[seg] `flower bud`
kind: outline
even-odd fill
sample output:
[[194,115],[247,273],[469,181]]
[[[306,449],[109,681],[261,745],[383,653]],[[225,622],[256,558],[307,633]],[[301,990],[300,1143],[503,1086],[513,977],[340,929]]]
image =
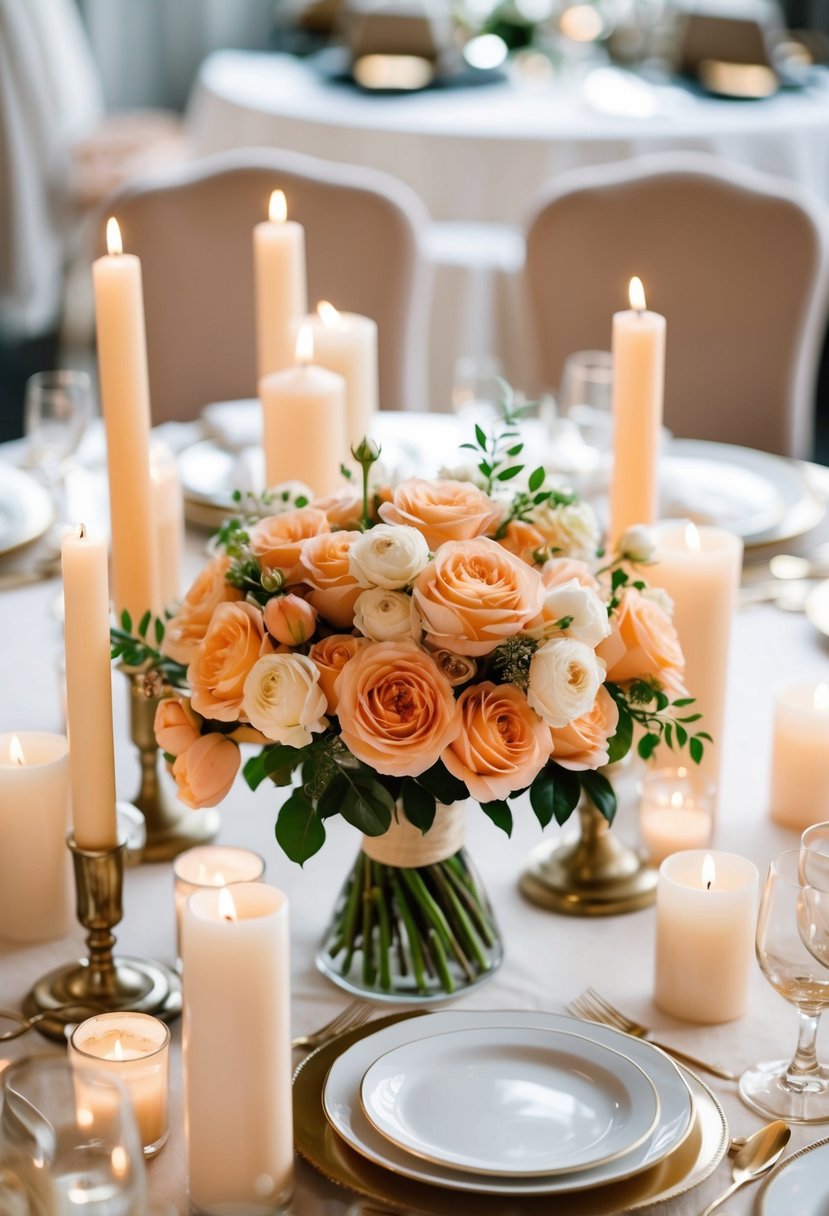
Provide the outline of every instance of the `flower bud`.
[[655,536],[652,529],[644,525],[635,525],[628,528],[619,539],[617,547],[621,557],[636,564],[643,564],[652,561],[655,553],[656,545]]
[[264,624],[269,634],[284,646],[300,646],[309,640],[316,629],[317,613],[313,606],[299,596],[292,594],[288,594],[270,599],[264,608]]

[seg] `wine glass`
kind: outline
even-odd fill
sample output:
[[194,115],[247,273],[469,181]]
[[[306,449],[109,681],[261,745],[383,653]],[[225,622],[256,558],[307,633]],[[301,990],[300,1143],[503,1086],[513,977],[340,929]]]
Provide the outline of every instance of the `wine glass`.
[[805,830],[801,836],[800,859],[800,879],[803,884],[829,891],[829,821],[813,825]]
[[21,1211],[75,1213],[85,1216],[143,1216],[146,1211],[146,1186],[143,1155],[130,1098],[122,1083],[109,1074],[90,1071],[76,1072],[65,1058],[28,1057],[11,1066],[2,1074],[2,1111],[0,1115],[0,1199],[4,1190],[17,1201],[22,1194],[30,1206],[17,1205]]
[[66,476],[73,456],[77,450],[92,413],[92,389],[90,377],[85,371],[63,369],[36,373],[27,381],[24,410],[24,432],[28,441],[27,461],[30,467],[40,470],[50,487],[59,521],[66,516]]
[[796,1007],[800,1021],[798,1043],[793,1059],[761,1063],[747,1070],[740,1079],[739,1092],[745,1103],[763,1115],[796,1123],[815,1123],[829,1120],[829,1070],[817,1061],[816,1040],[820,1015],[829,1002],[829,970],[804,943],[804,937],[819,931],[810,926],[812,904],[800,880],[798,850],[780,854],[770,865],[761,900],[756,937],[756,955],[764,976],[780,995]]
[[459,357],[455,363],[452,392],[452,407],[462,422],[470,426],[476,423],[484,425],[498,416],[503,395],[503,365],[496,357],[487,355],[473,355]]
[[802,835],[799,859],[799,874],[803,889],[803,896],[798,906],[799,928],[803,943],[814,957],[829,969],[829,823],[820,823],[806,830]]
[[612,440],[613,422],[611,408],[612,400],[613,362],[611,352],[590,350],[572,353],[566,360],[564,365],[558,403],[561,413],[572,421],[579,429],[585,442],[600,451],[608,451]]

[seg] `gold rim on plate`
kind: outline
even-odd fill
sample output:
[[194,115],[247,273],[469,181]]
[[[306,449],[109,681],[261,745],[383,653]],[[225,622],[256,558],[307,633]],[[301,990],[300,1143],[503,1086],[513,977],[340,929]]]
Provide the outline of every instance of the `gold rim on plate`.
[[720,1103],[708,1087],[694,1075],[680,1069],[694,1096],[696,1113],[691,1132],[679,1147],[661,1162],[630,1179],[579,1193],[520,1198],[463,1193],[413,1181],[373,1164],[346,1145],[325,1118],[322,1099],[327,1073],[337,1057],[354,1043],[383,1028],[413,1017],[429,1016],[426,1010],[390,1014],[337,1037],[307,1057],[295,1070],[293,1088],[295,1146],[300,1155],[329,1180],[396,1211],[421,1216],[514,1216],[517,1202],[528,1216],[609,1216],[622,1210],[635,1211],[681,1195],[699,1185],[714,1171],[725,1155],[729,1138],[727,1121]]
[[791,1154],[772,1169],[764,1181],[757,1195],[756,1206],[758,1216],[767,1216],[767,1210],[765,1204],[767,1192],[779,1175],[800,1158],[814,1150],[829,1144],[829,1137],[824,1138],[809,1144]]

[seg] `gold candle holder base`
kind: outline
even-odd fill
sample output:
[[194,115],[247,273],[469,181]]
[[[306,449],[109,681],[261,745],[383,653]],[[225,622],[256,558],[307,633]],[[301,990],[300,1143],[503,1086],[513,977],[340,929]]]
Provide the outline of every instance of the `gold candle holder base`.
[[622,842],[612,833],[606,820],[592,804],[582,801],[578,808],[582,833],[576,841],[558,845],[543,843],[532,852],[519,884],[522,894],[532,902],[555,912],[576,916],[602,916],[631,912],[651,905],[656,898],[657,871],[636,852]]
[[157,705],[166,691],[160,677],[156,673],[124,668],[130,682],[131,738],[139,753],[141,765],[141,784],[137,795],[130,801],[143,814],[146,824],[146,840],[142,859],[147,862],[168,861],[196,845],[208,843],[214,839],[220,827],[220,815],[214,810],[191,811],[183,807],[174,796],[166,791],[160,769],[164,762],[155,739],[154,722]]
[[122,891],[126,844],[103,850],[80,849],[71,837],[67,842],[72,856],[75,877],[78,921],[87,929],[88,956],[53,970],[36,983],[24,1001],[23,1009],[26,1016],[43,1015],[36,1024],[37,1030],[49,1038],[65,1042],[67,1027],[77,1023],[79,1006],[103,1012],[125,1009],[152,1014],[168,1022],[181,1013],[181,985],[178,976],[162,963],[129,957],[114,957],[113,948],[116,940],[112,930],[122,919]]

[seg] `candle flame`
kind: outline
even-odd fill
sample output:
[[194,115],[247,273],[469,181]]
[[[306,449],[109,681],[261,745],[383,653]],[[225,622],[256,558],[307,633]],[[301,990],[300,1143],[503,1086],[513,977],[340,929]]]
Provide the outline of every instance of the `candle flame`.
[[707,890],[710,890],[716,879],[716,869],[714,860],[712,854],[706,854],[703,864],[702,871],[702,878],[703,884]]
[[237,921],[237,912],[235,903],[228,887],[223,887],[219,895],[218,906],[219,913],[223,920],[232,921]]
[[681,791],[675,790],[670,797],[670,804],[672,808],[682,808],[684,801]]
[[107,222],[106,229],[106,236],[107,250],[110,255],[119,255],[123,253],[123,243],[119,225],[116,217],[110,217]]
[[307,365],[311,363],[314,355],[314,346],[313,333],[311,327],[306,324],[300,327],[297,339],[295,353],[295,360],[297,364],[303,365]]
[[221,871],[217,871],[214,875],[212,881],[213,885],[218,887],[222,887],[226,885],[226,879]]
[[824,682],[818,685],[815,689],[813,697],[813,704],[816,711],[824,713],[829,712],[829,685]]
[[277,223],[284,223],[287,219],[287,203],[285,194],[280,188],[272,192],[270,196],[268,210],[268,215],[270,222]]
[[118,1061],[122,1061],[125,1059],[121,1039],[117,1038],[114,1044],[113,1054],[112,1058]]
[[689,522],[686,526],[684,532],[684,537],[685,547],[689,550],[696,552],[701,551],[701,540],[699,530],[693,522]]
[[11,762],[19,766],[25,765],[25,754],[19,739],[15,734],[10,741],[9,750],[9,757]]
[[680,780],[684,780],[688,776],[688,772],[687,767],[681,766],[677,768],[677,776]]
[[629,287],[629,299],[631,308],[638,313],[646,311],[646,299],[643,284],[639,277],[635,276],[630,280]]
[[92,1111],[85,1107],[77,1107],[77,1123],[80,1128],[89,1128],[93,1125],[94,1119]]
[[329,301],[322,300],[317,303],[317,313],[326,328],[343,330],[346,327],[341,314]]
[[125,1147],[118,1145],[112,1149],[111,1158],[111,1163],[112,1171],[115,1177],[120,1179],[126,1177],[129,1170],[129,1159]]

